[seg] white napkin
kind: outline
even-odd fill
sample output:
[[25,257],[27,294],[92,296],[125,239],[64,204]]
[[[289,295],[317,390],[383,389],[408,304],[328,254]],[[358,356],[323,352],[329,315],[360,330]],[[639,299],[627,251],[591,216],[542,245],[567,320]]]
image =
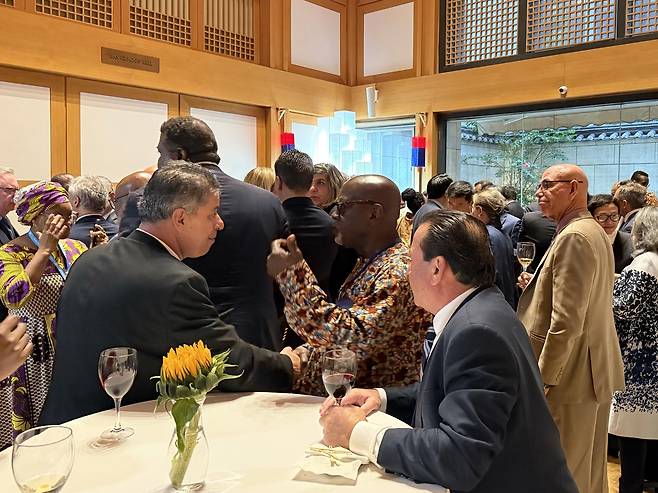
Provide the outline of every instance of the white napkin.
[[300,470],[294,479],[298,480],[320,482],[350,484],[355,484],[360,466],[369,463],[369,458],[355,454],[349,450],[342,447],[328,447],[324,444],[316,443],[305,450],[306,455],[305,459],[299,464]]

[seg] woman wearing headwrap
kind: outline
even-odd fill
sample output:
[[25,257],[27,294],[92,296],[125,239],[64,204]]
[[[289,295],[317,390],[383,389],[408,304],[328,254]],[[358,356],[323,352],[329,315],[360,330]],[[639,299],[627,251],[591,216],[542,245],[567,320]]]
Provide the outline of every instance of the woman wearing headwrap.
[[11,314],[19,316],[27,323],[29,336],[33,344],[32,356],[8,378],[0,382],[0,449],[10,444],[13,436],[36,425],[49,387],[54,357],[56,328],[55,315],[59,297],[70,266],[86,249],[84,243],[66,238],[73,220],[72,211],[66,191],[57,183],[41,181],[20,190],[15,194],[16,213],[20,222],[30,228],[27,233],[0,247],[0,298]]

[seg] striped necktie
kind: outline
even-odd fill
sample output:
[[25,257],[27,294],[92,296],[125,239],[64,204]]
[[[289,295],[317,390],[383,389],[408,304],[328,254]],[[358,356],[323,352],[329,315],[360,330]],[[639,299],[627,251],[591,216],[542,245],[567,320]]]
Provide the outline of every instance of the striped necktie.
[[436,334],[433,326],[431,326],[426,330],[425,338],[423,344],[423,351],[421,361],[421,378],[431,351],[433,345],[435,340]]

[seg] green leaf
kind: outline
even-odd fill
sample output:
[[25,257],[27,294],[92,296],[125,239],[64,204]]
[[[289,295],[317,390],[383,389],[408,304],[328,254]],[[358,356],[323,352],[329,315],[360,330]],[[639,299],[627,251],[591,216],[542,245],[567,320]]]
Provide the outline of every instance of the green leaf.
[[207,379],[205,375],[204,377],[204,374],[200,372],[197,376],[194,383],[194,388],[199,391],[205,392],[206,390],[206,385]]
[[185,449],[184,431],[186,426],[194,416],[199,408],[199,404],[192,398],[186,398],[182,399],[178,399],[174,404],[171,412],[176,425],[177,443],[176,443],[179,453],[183,453]]

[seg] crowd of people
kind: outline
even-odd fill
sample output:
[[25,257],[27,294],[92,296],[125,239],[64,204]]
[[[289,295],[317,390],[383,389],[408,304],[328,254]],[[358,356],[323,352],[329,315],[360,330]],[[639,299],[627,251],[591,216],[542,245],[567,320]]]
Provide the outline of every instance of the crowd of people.
[[[522,206],[513,187],[484,181],[471,184],[440,173],[429,180],[425,194],[409,189],[402,191],[385,176],[365,175],[348,178],[332,164],[314,164],[309,156],[297,150],[283,152],[272,168],[255,168],[242,182],[222,172],[216,137],[203,120],[176,116],[160,126],[158,171],[131,173],[115,186],[104,177],[59,175],[21,189],[11,169],[0,169],[0,298],[3,308],[0,340],[0,449],[19,433],[39,424],[60,423],[112,407],[96,378],[97,355],[107,347],[130,346],[138,350],[139,372],[125,404],[156,398],[151,376],[158,374],[162,356],[172,347],[203,340],[213,353],[231,349],[229,360],[244,372],[241,378],[220,383],[221,391],[271,391],[326,395],[321,377],[323,353],[339,346],[357,354],[357,386],[336,406],[330,397],[320,411],[325,443],[350,448],[381,467],[417,481],[440,484],[454,492],[554,492],[607,493],[606,459],[609,433],[619,443],[620,493],[641,493],[645,480],[655,480],[658,431],[658,212],[647,174],[637,170],[629,180],[614,184],[611,194],[589,195],[587,175],[576,165],[558,164],[545,169],[537,185],[535,202]],[[408,429],[380,427],[364,420],[374,410],[386,411],[411,425]],[[527,272],[522,271],[515,252],[520,241],[533,243],[537,252]],[[28,232],[19,236],[6,216],[13,208]]]

